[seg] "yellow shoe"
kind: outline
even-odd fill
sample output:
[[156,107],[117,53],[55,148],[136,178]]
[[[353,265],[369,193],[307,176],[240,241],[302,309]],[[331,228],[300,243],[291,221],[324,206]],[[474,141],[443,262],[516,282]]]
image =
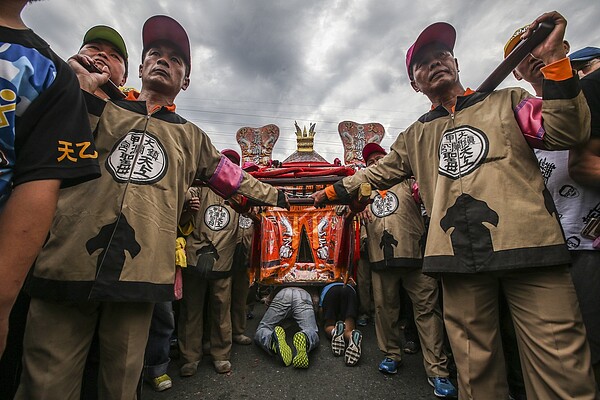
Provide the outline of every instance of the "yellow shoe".
[[308,368],[309,366],[308,352],[307,337],[303,332],[297,332],[293,338],[293,343],[296,350],[296,354],[293,359],[293,366],[296,368]]
[[155,391],[161,392],[168,389],[172,387],[172,381],[168,374],[163,374],[163,375],[153,378],[150,382],[150,383]]
[[272,350],[276,355],[280,357],[283,362],[285,366],[289,366],[292,362],[292,350],[289,346],[286,341],[286,334],[284,329],[280,326],[276,326],[272,338]]

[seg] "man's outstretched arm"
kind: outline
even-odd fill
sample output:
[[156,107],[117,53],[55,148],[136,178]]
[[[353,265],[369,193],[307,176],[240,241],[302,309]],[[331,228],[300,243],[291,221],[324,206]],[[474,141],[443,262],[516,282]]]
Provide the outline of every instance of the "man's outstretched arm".
[[369,183],[373,189],[387,189],[402,181],[411,175],[410,168],[393,146],[389,153],[379,161],[376,165],[357,171],[354,175],[346,177],[327,187],[312,194],[315,207],[319,207],[335,200],[339,201],[343,204],[349,204],[354,200],[363,183]]

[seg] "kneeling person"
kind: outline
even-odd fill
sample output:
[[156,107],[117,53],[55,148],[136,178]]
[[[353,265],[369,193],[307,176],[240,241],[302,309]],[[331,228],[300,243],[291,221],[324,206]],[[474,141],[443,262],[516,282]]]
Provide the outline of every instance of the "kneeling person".
[[[310,293],[300,287],[285,287],[278,292],[272,300],[255,333],[255,343],[268,353],[276,356],[287,366],[292,365],[296,368],[309,368],[308,353],[319,345],[319,339],[318,330],[312,298]],[[290,318],[299,326],[300,330],[294,334],[293,339],[295,353],[286,341],[286,333],[282,323]]]

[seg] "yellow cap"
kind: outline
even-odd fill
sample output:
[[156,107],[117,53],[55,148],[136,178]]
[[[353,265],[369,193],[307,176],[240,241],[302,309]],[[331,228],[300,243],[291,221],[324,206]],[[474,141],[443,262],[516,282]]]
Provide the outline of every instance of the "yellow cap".
[[530,25],[526,25],[516,30],[511,37],[507,42],[504,47],[504,57],[505,59],[520,42],[521,41],[521,37],[527,30],[529,26]]

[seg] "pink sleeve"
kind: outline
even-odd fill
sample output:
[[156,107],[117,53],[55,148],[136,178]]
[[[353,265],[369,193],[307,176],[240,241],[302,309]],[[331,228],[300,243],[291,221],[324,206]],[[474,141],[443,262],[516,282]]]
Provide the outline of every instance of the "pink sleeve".
[[532,148],[545,149],[543,142],[545,131],[543,127],[542,110],[542,99],[536,98],[525,98],[514,110],[516,120],[526,140]]
[[220,196],[226,199],[230,197],[239,190],[243,177],[243,172],[241,168],[232,162],[226,157],[223,155],[213,174],[207,182],[211,189]]

